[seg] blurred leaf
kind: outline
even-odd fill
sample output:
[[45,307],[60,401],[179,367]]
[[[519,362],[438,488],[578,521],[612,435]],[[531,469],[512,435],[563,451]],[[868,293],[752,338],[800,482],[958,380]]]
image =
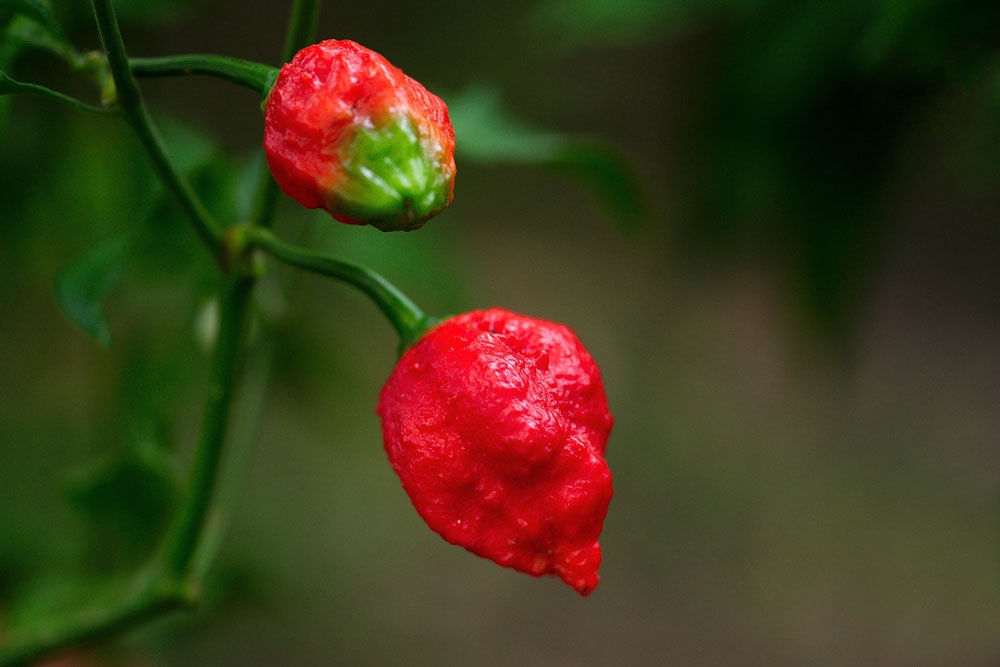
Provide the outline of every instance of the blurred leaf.
[[537,6],[530,18],[533,23],[567,47],[581,46],[597,39],[607,42],[633,42],[655,32],[655,28],[663,23],[677,3],[669,3],[662,0],[549,0]]
[[930,107],[975,81],[997,58],[995,35],[1000,27],[1000,6],[996,3],[884,0],[873,3],[856,0],[838,3],[836,13],[827,0],[790,3],[769,0],[751,14],[732,15],[729,22],[718,25],[707,71],[705,107],[697,113],[699,127],[690,136],[691,187],[684,189],[696,198],[697,213],[684,219],[683,235],[710,252],[750,252],[771,266],[806,328],[843,343],[851,336],[860,306],[865,302],[885,228],[882,211],[889,178],[902,166],[900,149],[920,128],[920,120]]
[[158,537],[179,499],[178,475],[172,455],[161,443],[157,435],[150,430],[139,434],[127,448],[119,454],[83,467],[71,474],[66,485],[67,498],[91,528],[96,539],[91,543],[101,551],[97,555],[105,562],[120,567],[138,564],[157,545]]
[[10,65],[21,51],[28,46],[51,52],[71,62],[75,62],[76,52],[61,33],[54,32],[34,20],[22,15],[17,15],[3,30],[0,39],[0,67],[6,67]]
[[[4,71],[9,71],[25,47],[32,45],[38,45],[61,53],[65,47],[52,37],[50,33],[38,25],[37,22],[23,15],[14,15],[12,20],[6,25],[0,24],[0,77]],[[1,131],[10,105],[10,99],[4,96],[13,91],[0,92],[0,129]]]
[[105,243],[74,261],[58,273],[55,282],[56,301],[66,317],[84,332],[90,335],[104,348],[111,345],[111,331],[101,309],[102,301],[118,282],[128,257],[129,246],[123,239],[116,239]]
[[84,65],[84,59],[70,42],[61,26],[55,19],[48,4],[35,0],[0,0],[0,5],[12,2],[16,5],[24,5],[31,10],[17,13],[12,21],[4,28],[0,44],[0,68],[10,64],[20,51],[27,47],[40,49],[54,54],[63,59],[73,67],[78,68]]
[[54,34],[61,34],[61,29],[54,16],[50,4],[44,0],[0,0],[0,9],[6,9],[31,18]]
[[558,154],[571,145],[573,140],[565,135],[532,127],[514,116],[503,105],[497,90],[484,86],[472,86],[459,95],[450,96],[447,101],[450,116],[456,131],[457,149],[463,156],[485,164],[547,163],[557,158]]
[[214,138],[201,130],[172,116],[157,116],[156,121],[165,143],[169,148],[170,153],[179,169],[187,175],[208,167],[221,154],[221,150]]
[[[571,49],[629,45],[673,39],[680,30],[691,29],[709,37],[700,90],[706,91],[685,160],[693,181],[684,189],[695,197],[697,211],[681,220],[683,235],[709,251],[751,252],[772,267],[807,327],[840,338],[849,332],[864,296],[883,233],[880,207],[888,179],[899,166],[899,151],[929,106],[956,92],[970,98],[971,87],[997,68],[1000,3],[971,0],[803,0],[542,0],[528,16],[529,26],[558,48]],[[981,130],[970,132],[989,147],[997,114],[985,112]],[[981,165],[996,164],[996,150],[979,150]],[[981,173],[995,173],[993,166],[983,166]]]
[[590,144],[581,143],[575,146],[566,147],[551,164],[558,170],[579,181],[609,210],[616,215],[622,226],[627,229],[634,229],[649,215],[648,202],[633,168],[620,152],[608,146],[596,143]]
[[625,158],[616,149],[587,137],[567,134],[536,128],[518,118],[505,108],[497,90],[483,86],[474,86],[448,99],[449,113],[456,131],[457,149],[462,157],[482,164],[533,165],[555,169],[573,176],[598,197],[625,227],[633,227],[645,216],[646,203],[635,173]]
[[43,576],[36,577],[19,587],[10,598],[5,600],[5,629],[31,628],[47,622],[65,613],[67,609],[76,609],[90,603],[106,590],[107,581],[75,571],[58,571],[50,570]]
[[920,21],[940,0],[885,0],[876,4],[874,16],[865,29],[859,44],[858,52],[861,62],[874,64],[884,61],[894,51],[898,50],[902,44],[921,31]]
[[633,45],[654,40],[659,40],[696,20],[715,14],[747,14],[771,0],[543,0],[526,16],[530,31],[544,36],[548,45],[567,50],[604,45]]

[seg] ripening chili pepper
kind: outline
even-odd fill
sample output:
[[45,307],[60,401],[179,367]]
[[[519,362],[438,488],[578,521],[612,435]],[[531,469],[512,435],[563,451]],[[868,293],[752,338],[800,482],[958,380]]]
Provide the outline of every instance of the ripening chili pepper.
[[533,575],[554,574],[585,596],[597,585],[601,552],[598,539],[612,494],[612,479],[603,455],[612,424],[599,367],[572,331],[562,325],[497,309],[467,313],[438,323],[401,357],[381,393],[378,407],[387,455],[417,511],[432,529],[448,541],[501,564]]
[[371,224],[385,231],[415,229],[445,208],[453,200],[455,135],[444,102],[375,52],[348,40],[327,40],[301,50],[281,70],[265,104],[265,153],[273,176],[284,192],[307,208],[324,208],[339,221],[354,224]]

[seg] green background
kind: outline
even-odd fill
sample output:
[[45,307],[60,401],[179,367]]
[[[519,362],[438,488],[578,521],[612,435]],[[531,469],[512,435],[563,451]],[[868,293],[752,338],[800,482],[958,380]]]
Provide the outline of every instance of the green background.
[[[459,147],[455,203],[418,232],[389,234],[340,224],[283,200],[277,234],[364,263],[390,278],[429,312],[439,315],[495,305],[570,324],[601,364],[616,425],[607,451],[616,489],[603,534],[602,583],[584,600],[554,578],[534,580],[447,545],[420,521],[386,462],[374,406],[395,357],[395,335],[373,306],[346,286],[275,268],[262,285],[243,402],[260,428],[243,477],[224,487],[236,500],[202,612],[155,623],[92,659],[142,665],[957,665],[986,667],[1000,660],[1000,6],[992,2],[766,0],[326,2],[320,21],[320,37],[351,38],[377,50],[454,105]],[[124,124],[21,95],[0,104],[0,619],[38,618],[88,590],[82,576],[104,579],[139,563],[174,490],[164,480],[163,445],[185,463],[198,426],[206,360],[200,339],[214,272],[193,234],[155,188],[146,162]],[[221,220],[238,220],[262,126],[256,95],[221,81],[191,78],[140,82],[180,161]],[[137,57],[209,51],[278,65],[287,2],[118,2],[126,45]],[[104,305],[113,345],[106,350],[66,322],[52,290],[59,272],[93,251],[112,253],[130,250]],[[4,63],[12,76],[95,97],[49,55],[26,52]],[[56,13],[79,49],[99,44],[85,3],[56,3]],[[123,451],[133,466],[86,467]]]

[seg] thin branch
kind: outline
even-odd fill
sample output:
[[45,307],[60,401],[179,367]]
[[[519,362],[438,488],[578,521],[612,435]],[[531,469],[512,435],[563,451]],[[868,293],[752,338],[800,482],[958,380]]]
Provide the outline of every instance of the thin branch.
[[[200,439],[192,464],[187,494],[153,561],[132,578],[108,589],[88,606],[60,618],[44,621],[27,628],[9,629],[0,648],[0,667],[27,666],[61,649],[88,642],[112,638],[165,613],[195,605],[199,597],[210,511],[215,493],[233,404],[244,330],[254,281],[252,273],[236,270],[229,274],[219,302],[219,325]],[[111,0],[91,0],[116,90],[118,104],[148,153],[163,184],[172,192],[206,246],[220,259],[228,248],[210,215],[171,160],[143,102],[126,53]],[[295,0],[286,41],[286,49],[313,33],[320,0]],[[252,218],[253,224],[268,224],[272,220],[277,190],[264,164]],[[147,62],[138,67],[170,69],[178,63]],[[247,74],[230,70],[227,76],[239,78]]]
[[136,581],[126,590],[116,587],[109,588],[104,596],[98,596],[91,605],[72,614],[47,622],[40,622],[30,628],[8,636],[0,651],[0,667],[26,667],[61,649],[113,637],[126,630],[169,611],[190,606],[191,600],[185,595],[183,586],[170,584],[167,580],[159,580],[154,587],[148,584],[153,580],[141,579]]
[[202,533],[214,490],[231,411],[238,364],[242,349],[241,341],[254,279],[246,276],[237,276],[230,279],[219,299],[219,328],[212,365],[199,443],[196,449],[184,505],[167,534],[165,556],[167,569],[171,575],[182,578],[188,573]]
[[309,45],[315,40],[318,21],[322,0],[296,0],[293,4],[286,33],[283,55],[283,62],[289,62],[299,50]]
[[20,82],[0,71],[0,95],[17,94],[31,94],[49,98],[60,102],[78,110],[99,115],[116,114],[117,110],[92,105],[52,89],[37,84]]
[[132,127],[146,151],[160,180],[171,193],[194,227],[196,232],[206,246],[215,255],[220,248],[221,236],[212,217],[174,163],[144,104],[137,84],[132,74],[115,13],[110,0],[92,0],[95,16],[115,85],[117,99],[127,120]]
[[111,588],[89,606],[63,617],[11,632],[0,649],[0,667],[27,665],[62,648],[113,637],[167,612],[194,606],[200,597],[201,571],[196,560],[214,489],[233,400],[238,363],[242,350],[241,340],[253,282],[246,275],[229,277],[219,303],[220,320],[200,441],[191,470],[188,488],[184,502],[167,533],[160,551],[150,565],[122,588]]
[[247,228],[244,233],[244,241],[247,245],[258,247],[282,262],[298,268],[337,279],[358,289],[370,298],[391,323],[400,337],[401,347],[405,348],[417,339],[432,322],[417,305],[385,278],[366,267],[328,256],[317,254],[282,241],[267,230],[256,228]]
[[181,55],[143,58],[135,57],[129,59],[131,71],[135,76],[152,77],[179,76],[196,74],[216,77],[250,89],[258,93],[263,97],[269,92],[277,76],[278,70],[270,66],[245,60],[223,56],[199,54]]

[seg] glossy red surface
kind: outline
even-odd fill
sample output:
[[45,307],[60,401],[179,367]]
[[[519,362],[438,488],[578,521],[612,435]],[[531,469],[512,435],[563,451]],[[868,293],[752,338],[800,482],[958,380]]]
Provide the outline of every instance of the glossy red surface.
[[598,539],[612,494],[611,474],[603,457],[612,422],[598,365],[570,329],[562,325],[497,309],[466,313],[437,325],[403,355],[381,393],[378,412],[382,419],[386,451],[416,509],[430,527],[449,541],[505,566],[537,576],[554,573],[585,596],[597,585],[601,553]]

